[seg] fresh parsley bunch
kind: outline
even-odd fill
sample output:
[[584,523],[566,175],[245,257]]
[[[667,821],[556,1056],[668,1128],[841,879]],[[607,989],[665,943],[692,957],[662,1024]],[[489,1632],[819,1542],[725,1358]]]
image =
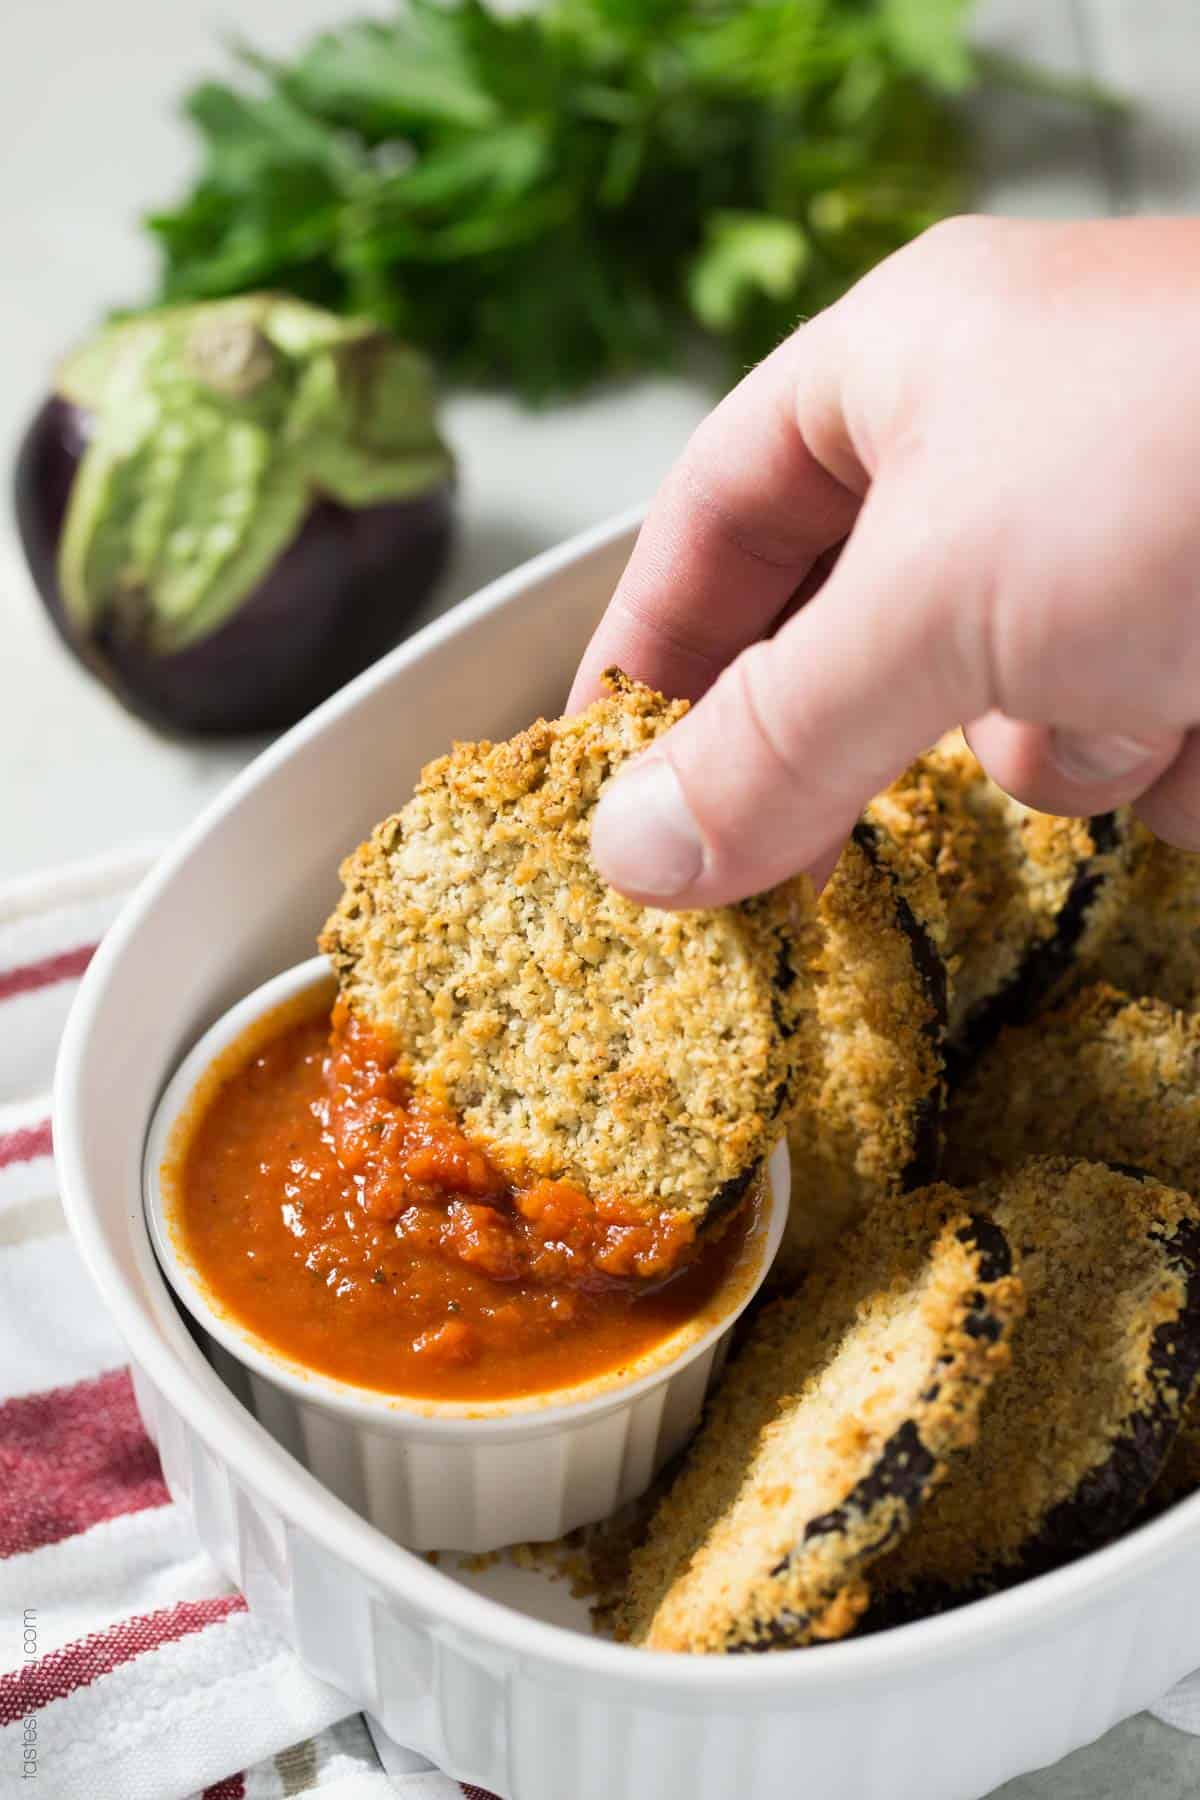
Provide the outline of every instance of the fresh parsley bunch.
[[509,383],[530,401],[578,389],[599,377],[668,362],[695,326],[727,343],[736,365],[754,361],[800,318],[832,299],[876,260],[963,202],[968,176],[967,143],[957,101],[981,76],[963,35],[969,0],[556,0],[534,13],[500,16],[479,0],[407,0],[391,20],[350,22],[281,64],[242,49],[239,84],[203,83],[188,96],[185,110],[204,141],[203,173],[183,204],[148,220],[163,252],[162,299],[175,302],[274,287],[342,312],[364,314],[431,351],[453,376]]

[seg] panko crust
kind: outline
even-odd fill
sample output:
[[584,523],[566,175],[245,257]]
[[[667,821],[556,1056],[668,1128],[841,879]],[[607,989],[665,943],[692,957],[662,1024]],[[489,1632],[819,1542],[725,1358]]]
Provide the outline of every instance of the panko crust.
[[[949,1110],[945,1159],[952,1178],[966,1183],[999,1174],[1028,1154],[1072,1154],[1139,1167],[1164,1182],[1200,1198],[1200,1017],[1153,998],[1135,998],[1098,982],[1025,1026],[1003,1031],[954,1098]],[[1149,1504],[1163,1506],[1200,1486],[1200,1423],[1194,1398]]]
[[1200,1196],[1200,1016],[1175,1010],[1159,999],[1135,999],[1099,982],[1027,1024],[1004,1031],[955,1095],[948,1112],[945,1163],[950,1178],[966,1183],[997,1175],[1029,1154],[1075,1155],[1101,1161],[1133,1164],[1167,1183]]
[[989,1393],[977,1439],[957,1462],[909,1535],[877,1565],[871,1581],[876,1608],[867,1625],[926,1614],[1044,1571],[1110,1539],[1132,1519],[1163,1465],[1200,1367],[1200,1209],[1190,1196],[1139,1174],[1070,1158],[1035,1158],[971,1196],[1019,1249],[1026,1313],[1013,1337],[1011,1366]]
[[1040,814],[1012,799],[989,779],[958,730],[944,737],[873,803],[872,811],[904,845],[934,872],[945,908],[952,1074],[990,1041],[1002,1025],[1025,1017],[1069,979],[1075,966],[1089,959],[1114,927],[1129,888],[1130,822],[1127,814],[1105,814],[1089,821]]
[[652,1649],[714,1653],[799,1646],[850,1632],[867,1602],[870,1565],[906,1530],[956,1454],[973,1439],[983,1393],[1008,1358],[1008,1338],[1022,1301],[1007,1242],[989,1221],[972,1214],[954,1190],[938,1185],[878,1204],[858,1228],[815,1261],[801,1292],[762,1309],[721,1383],[698,1436],[631,1560],[629,1581],[617,1617],[618,1634]]
[[1151,995],[1179,1008],[1200,1009],[1200,855],[1179,850],[1160,841],[1136,819],[1131,821],[1131,868],[1126,900],[1108,932],[1093,946],[1080,969],[1082,979],[1101,979],[1134,995]]
[[639,906],[605,885],[590,859],[590,826],[595,803],[617,769],[675,723],[687,708],[612,670],[607,695],[576,717],[535,723],[506,743],[462,743],[424,769],[412,798],[342,865],[344,893],[320,940],[351,1009],[390,1035],[414,1083],[441,1096],[510,1176],[564,1177],[648,1211],[669,1209],[700,1218],[740,1191],[771,1148],[817,1055],[814,1000],[815,914],[810,885],[802,876],[735,906],[675,913]]
[[777,1290],[796,1286],[817,1249],[837,1236],[884,1194],[929,1183],[938,1172],[947,1014],[944,911],[932,871],[893,841],[885,827],[868,816],[856,828],[817,904],[821,942],[816,1000],[822,1061],[816,1086],[799,1091],[789,1126],[792,1190],[788,1222],[771,1278]]

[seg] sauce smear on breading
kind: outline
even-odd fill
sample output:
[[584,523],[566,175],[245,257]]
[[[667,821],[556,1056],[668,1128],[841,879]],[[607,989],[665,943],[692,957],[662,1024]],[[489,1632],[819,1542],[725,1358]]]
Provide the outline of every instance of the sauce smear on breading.
[[729,1223],[697,1244],[693,1222],[680,1213],[649,1214],[617,1199],[588,1196],[566,1181],[510,1182],[442,1105],[410,1089],[384,1041],[338,1003],[332,1012],[284,1013],[273,1030],[228,1053],[164,1171],[181,1246],[221,1307],[300,1364],[350,1382],[413,1398],[493,1401],[568,1386],[621,1368],[704,1310],[740,1263],[757,1216],[756,1187]]

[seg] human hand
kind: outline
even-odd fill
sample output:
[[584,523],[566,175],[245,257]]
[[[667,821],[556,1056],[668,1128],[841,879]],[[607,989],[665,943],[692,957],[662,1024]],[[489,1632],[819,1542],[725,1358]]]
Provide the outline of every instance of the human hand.
[[1167,842],[1200,851],[1200,221],[1139,220],[1054,225],[967,218],[940,225],[888,260],[758,366],[700,426],[658,494],[615,595],[584,656],[569,705],[584,705],[608,664],[698,704],[609,787],[596,812],[592,848],[612,885],[649,905],[687,907],[731,902],[805,867],[822,881],[864,804],[946,729],[960,721],[990,775],[1017,798],[1041,810],[1083,816],[1130,802]]

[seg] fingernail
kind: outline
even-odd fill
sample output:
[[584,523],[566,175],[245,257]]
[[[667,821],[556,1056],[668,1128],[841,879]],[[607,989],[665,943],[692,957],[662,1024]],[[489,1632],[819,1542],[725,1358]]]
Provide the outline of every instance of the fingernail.
[[594,858],[603,876],[618,889],[667,898],[685,891],[701,873],[704,860],[703,842],[673,767],[660,755],[641,760],[610,784],[598,803],[593,823],[591,840]]
[[1088,735],[1056,730],[1051,733],[1049,748],[1051,757],[1062,774],[1079,785],[1091,785],[1114,780],[1130,773],[1152,759],[1156,753],[1153,747],[1120,735]]

